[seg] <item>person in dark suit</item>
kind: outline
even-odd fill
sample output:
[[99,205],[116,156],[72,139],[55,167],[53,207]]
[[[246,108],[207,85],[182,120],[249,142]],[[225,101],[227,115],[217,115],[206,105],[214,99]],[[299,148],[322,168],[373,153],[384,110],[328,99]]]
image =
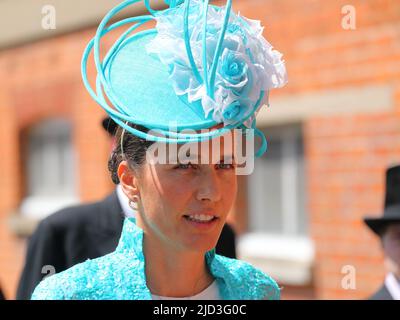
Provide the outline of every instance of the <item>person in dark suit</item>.
[[400,300],[400,165],[388,169],[386,175],[386,188],[385,207],[383,215],[381,218],[366,217],[364,220],[367,225],[373,232],[379,236],[385,256],[385,264],[387,269],[387,273],[384,282],[377,292],[368,298],[371,300]]
[[1,286],[0,288],[0,300],[6,300],[6,299],[1,289]]
[[[20,280],[17,292],[17,300],[23,300],[30,299],[33,291],[43,278],[65,270],[76,264],[105,255],[115,250],[120,237],[125,216],[132,214],[126,197],[118,185],[115,191],[101,201],[89,204],[80,205],[60,210],[41,221],[29,241],[25,264]],[[229,225],[225,224],[216,247],[216,252],[227,257],[236,258],[235,233]],[[117,126],[109,117],[103,120],[103,126],[112,136],[115,132]]]

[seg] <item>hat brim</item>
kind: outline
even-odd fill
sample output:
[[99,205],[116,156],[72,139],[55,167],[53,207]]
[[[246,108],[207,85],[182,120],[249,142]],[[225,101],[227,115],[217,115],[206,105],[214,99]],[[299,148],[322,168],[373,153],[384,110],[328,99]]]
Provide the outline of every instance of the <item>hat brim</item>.
[[376,234],[380,236],[381,234],[381,230],[387,225],[393,223],[400,223],[400,218],[384,218],[386,217],[379,218],[365,217],[364,220],[365,224]]

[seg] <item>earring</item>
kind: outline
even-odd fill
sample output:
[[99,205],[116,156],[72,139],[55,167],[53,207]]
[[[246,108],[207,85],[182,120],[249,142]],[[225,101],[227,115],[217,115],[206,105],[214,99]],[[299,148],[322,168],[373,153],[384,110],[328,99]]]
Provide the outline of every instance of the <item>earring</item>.
[[132,198],[134,198],[129,200],[129,205],[134,211],[138,211],[138,203],[139,197],[137,195],[133,195]]

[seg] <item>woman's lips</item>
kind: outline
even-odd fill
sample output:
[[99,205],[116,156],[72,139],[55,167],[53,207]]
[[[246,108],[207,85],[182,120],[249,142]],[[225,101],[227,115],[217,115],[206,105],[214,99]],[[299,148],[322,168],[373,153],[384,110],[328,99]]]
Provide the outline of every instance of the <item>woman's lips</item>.
[[188,218],[188,219],[199,222],[207,222],[217,217],[215,216],[217,215],[209,214],[187,214],[189,215],[184,215],[184,217]]
[[184,215],[183,217],[186,222],[191,226],[199,230],[208,230],[215,226],[216,225],[218,220],[220,218],[214,215]]

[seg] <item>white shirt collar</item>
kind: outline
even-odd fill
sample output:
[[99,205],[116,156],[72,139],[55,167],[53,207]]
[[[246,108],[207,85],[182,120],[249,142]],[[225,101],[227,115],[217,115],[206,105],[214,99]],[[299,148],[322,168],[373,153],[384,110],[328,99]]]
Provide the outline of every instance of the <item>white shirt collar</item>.
[[394,300],[400,300],[400,284],[398,280],[396,278],[393,273],[388,273],[385,278],[385,285],[390,294]]
[[117,196],[120,204],[122,208],[123,212],[126,217],[135,217],[135,212],[129,205],[129,200],[128,198],[123,191],[121,185],[117,185],[116,192],[117,190]]
[[215,279],[210,286],[209,286],[201,292],[195,295],[188,297],[169,297],[152,294],[152,299],[155,300],[220,300],[217,283]]

